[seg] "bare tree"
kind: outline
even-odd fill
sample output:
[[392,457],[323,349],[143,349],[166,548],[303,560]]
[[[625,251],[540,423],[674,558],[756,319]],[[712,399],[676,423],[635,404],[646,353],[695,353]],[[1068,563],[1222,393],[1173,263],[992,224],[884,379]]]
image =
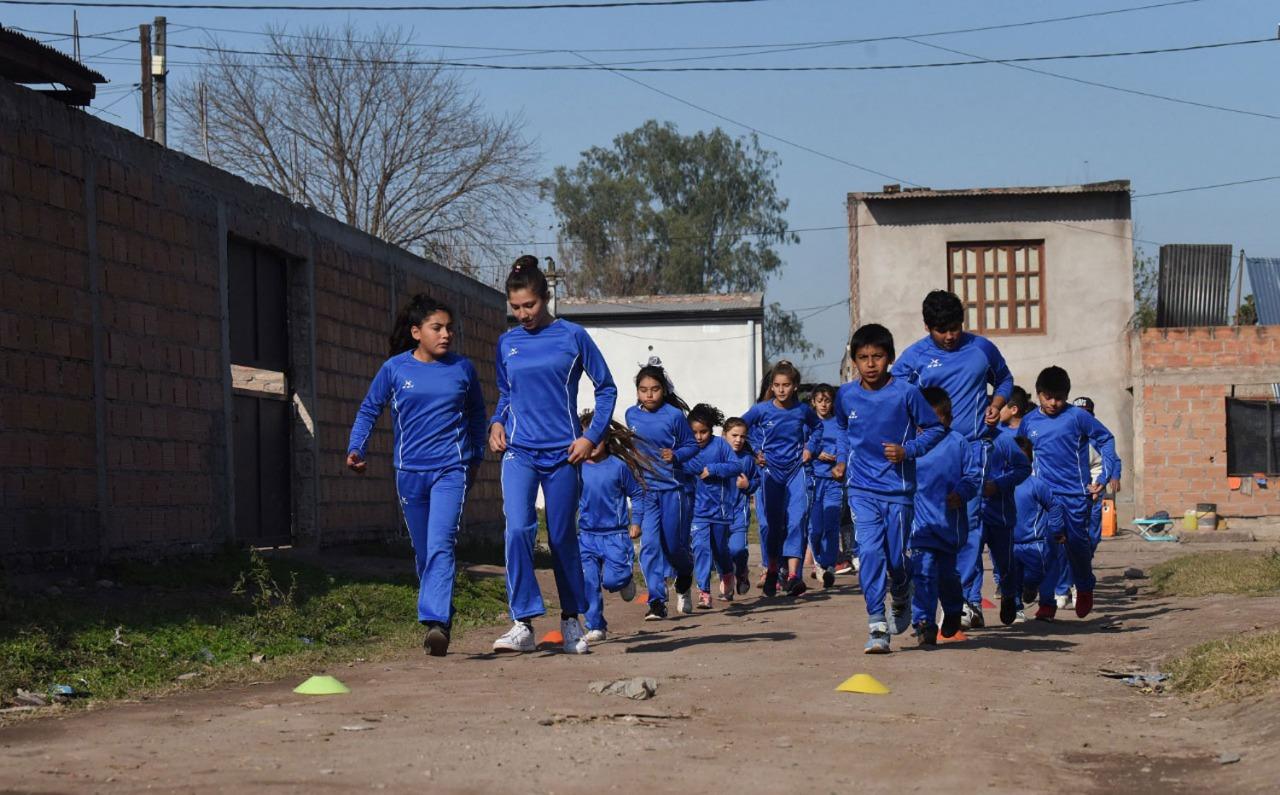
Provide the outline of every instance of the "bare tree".
[[484,260],[508,254],[494,242],[511,237],[523,222],[523,210],[536,196],[536,150],[522,135],[520,117],[492,118],[457,74],[416,56],[400,29],[381,29],[363,34],[350,25],[336,31],[316,27],[294,35],[268,28],[267,55],[249,55],[218,45],[194,82],[182,88],[174,105],[181,128],[180,141],[186,151],[401,247],[419,251],[448,266],[474,274]]

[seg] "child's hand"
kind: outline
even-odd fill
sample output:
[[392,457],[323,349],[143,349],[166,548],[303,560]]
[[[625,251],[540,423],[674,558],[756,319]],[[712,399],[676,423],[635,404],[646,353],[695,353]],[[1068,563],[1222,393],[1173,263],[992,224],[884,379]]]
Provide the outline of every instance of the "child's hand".
[[955,509],[960,509],[966,506],[966,502],[958,493],[952,492],[946,496],[946,504],[948,508]]
[[818,459],[824,462],[835,462],[839,459],[833,454],[824,451],[819,454]]
[[895,464],[903,462],[906,459],[905,450],[901,445],[886,442],[882,443],[886,460]]
[[808,464],[812,459],[812,454],[810,450],[806,448],[802,453],[802,463]]
[[1119,493],[1121,489],[1121,483],[1119,479],[1114,479],[1109,481],[1107,485],[1107,490],[1113,494]]
[[587,437],[580,437],[572,443],[568,450],[568,463],[575,465],[580,463],[588,458],[594,449],[595,445]]
[[638,539],[641,535],[641,529],[640,525],[636,524],[630,524],[628,531],[629,538],[634,539]]
[[1103,490],[1103,484],[1099,483],[1090,483],[1087,487],[1088,494],[1096,500]]
[[503,453],[507,448],[507,438],[505,432],[505,427],[500,423],[494,423],[490,426],[488,443],[491,451],[495,453]]
[[994,405],[990,405],[985,409],[984,420],[985,424],[989,426],[994,426],[998,424],[1000,416],[1000,408]]
[[660,451],[660,455],[663,461],[667,463],[672,462],[674,458],[674,454],[672,449],[668,448],[662,448]]
[[983,495],[986,497],[994,497],[1000,494],[1000,489],[994,481],[989,480],[984,483],[983,490]]
[[831,472],[832,478],[836,480],[843,480],[846,472],[846,464],[842,462],[833,465]]
[[700,479],[705,480],[709,478],[710,476],[709,468],[704,466],[704,467],[699,476]]
[[737,479],[737,487],[741,490],[745,490],[750,487],[750,483],[748,478],[744,475],[740,474]]
[[356,473],[361,474],[365,472],[368,463],[361,457],[359,453],[354,451],[349,453],[346,459],[346,466]]

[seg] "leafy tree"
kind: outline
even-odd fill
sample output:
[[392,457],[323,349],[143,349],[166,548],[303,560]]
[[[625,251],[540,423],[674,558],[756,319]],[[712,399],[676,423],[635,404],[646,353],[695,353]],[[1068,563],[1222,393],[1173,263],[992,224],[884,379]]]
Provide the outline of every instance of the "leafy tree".
[[[635,130],[617,136],[609,148],[591,147],[573,168],[560,166],[543,185],[543,196],[550,199],[560,222],[559,259],[566,273],[568,292],[583,296],[762,291],[770,275],[783,264],[774,246],[799,241],[783,217],[789,203],[778,192],[775,182],[779,159],[776,153],[762,148],[755,136],[734,138],[720,129],[684,136],[671,124],[651,120]],[[801,319],[773,304],[768,306],[765,329],[767,349],[821,354],[804,336]]]
[[1236,311],[1235,324],[1243,326],[1248,325],[1254,325],[1258,324],[1257,308],[1254,294],[1250,294],[1243,299],[1241,306]]
[[1158,285],[1158,262],[1155,257],[1143,256],[1135,250],[1133,261],[1134,314],[1131,320],[1131,327],[1138,330],[1153,327],[1156,321]]

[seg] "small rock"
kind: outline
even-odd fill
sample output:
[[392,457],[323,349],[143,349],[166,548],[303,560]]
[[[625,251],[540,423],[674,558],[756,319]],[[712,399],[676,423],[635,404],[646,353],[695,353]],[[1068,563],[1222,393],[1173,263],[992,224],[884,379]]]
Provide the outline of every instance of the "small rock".
[[200,676],[200,672],[189,672],[176,676],[177,681],[187,681],[196,678]]
[[251,656],[251,662],[256,664],[260,664],[264,663],[266,659],[266,655],[262,653],[256,653]]
[[654,697],[658,688],[657,680],[647,677],[633,677],[633,678],[608,681],[601,680],[589,684],[589,691],[595,693],[616,695],[635,700],[646,700]]
[[1146,574],[1142,569],[1134,567],[1125,568],[1123,575],[1125,579],[1146,579]]
[[45,697],[37,693],[18,688],[16,691],[15,703],[20,706],[40,707],[47,706],[49,702]]
[[55,585],[51,585],[44,589],[45,595],[51,597],[59,597],[62,593],[62,589]]
[[1221,765],[1226,765],[1236,763],[1241,761],[1241,756],[1239,753],[1231,752],[1224,752],[1217,758],[1217,762]]
[[337,771],[334,769],[321,769],[318,771],[320,775],[334,775]]
[[371,730],[376,727],[362,723],[357,725],[345,725],[340,728],[344,731],[355,732]]
[[1137,585],[1130,584],[1132,585],[1126,585],[1124,589],[1124,593],[1130,596],[1137,595],[1139,589]]
[[550,718],[542,718],[537,721],[538,725],[543,726],[551,726],[555,724],[554,719]]
[[1168,713],[1162,712],[1153,712],[1149,714],[1149,718],[1155,719],[1166,718]]

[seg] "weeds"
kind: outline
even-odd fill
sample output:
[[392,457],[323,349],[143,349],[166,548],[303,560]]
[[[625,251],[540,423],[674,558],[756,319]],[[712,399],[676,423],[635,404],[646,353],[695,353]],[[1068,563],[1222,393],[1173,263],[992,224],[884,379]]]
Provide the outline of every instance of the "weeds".
[[1151,570],[1152,585],[1156,593],[1166,596],[1200,596],[1212,594],[1266,595],[1280,592],[1280,551],[1272,550],[1268,552],[1240,551],[1213,551],[1184,555],[1159,564]]

